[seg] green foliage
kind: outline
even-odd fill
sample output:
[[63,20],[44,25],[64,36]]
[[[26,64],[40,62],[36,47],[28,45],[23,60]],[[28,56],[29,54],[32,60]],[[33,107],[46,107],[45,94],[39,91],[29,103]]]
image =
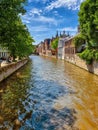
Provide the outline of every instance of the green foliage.
[[84,60],[86,60],[87,64],[91,64],[93,60],[94,55],[92,51],[88,49],[84,50],[81,54],[78,55]]
[[98,0],[86,0],[81,4],[79,14],[80,29],[81,33],[86,40],[87,44],[87,46],[86,50],[85,50],[80,54],[79,55],[82,59],[86,60],[87,64],[91,64],[94,60],[97,60],[98,62]]
[[32,46],[33,50],[33,53],[36,53],[36,50],[37,46],[35,45]]
[[76,48],[77,47],[78,47],[85,43],[85,41],[84,37],[80,34],[79,34],[74,37],[73,42]]
[[85,0],[81,5],[79,15],[80,29],[83,36],[85,36],[86,39],[89,43],[89,41],[93,41],[93,43],[97,43],[98,45],[98,0]]
[[79,55],[82,59],[86,61],[87,64],[93,64],[91,63],[95,60],[98,61],[98,50],[92,49],[88,49],[88,48],[85,50],[80,54]]
[[0,0],[0,42],[1,46],[9,47],[7,48],[9,49],[12,56],[14,57],[19,56],[20,58],[23,57],[28,56],[32,51],[32,42],[34,42],[34,41],[30,35],[30,33],[29,33],[27,28],[26,25],[23,24],[21,20],[20,15],[24,14],[26,11],[24,9],[24,4],[26,0]]
[[95,60],[98,61],[98,49],[95,54]]
[[51,44],[51,46],[55,51],[58,47],[58,40],[60,39],[57,38],[53,40]]

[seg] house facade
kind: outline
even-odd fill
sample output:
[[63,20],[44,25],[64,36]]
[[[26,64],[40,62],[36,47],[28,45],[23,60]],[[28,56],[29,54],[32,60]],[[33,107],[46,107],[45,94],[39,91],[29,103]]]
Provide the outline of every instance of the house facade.
[[0,46],[0,58],[5,59],[9,57],[10,55],[10,53],[8,49]]
[[44,42],[39,43],[37,47],[37,52],[40,56],[41,55],[51,56],[51,39],[45,39]]
[[67,59],[72,61],[73,62],[75,58],[75,53],[76,55],[77,50],[73,42],[73,38],[75,37],[72,37],[68,39],[65,41],[65,48],[64,59],[67,60]]
[[46,56],[51,56],[52,55],[51,50],[51,39],[45,39],[44,42],[45,46]]
[[59,38],[58,47],[58,59],[64,59],[65,51],[65,42],[71,37],[67,36],[63,38]]

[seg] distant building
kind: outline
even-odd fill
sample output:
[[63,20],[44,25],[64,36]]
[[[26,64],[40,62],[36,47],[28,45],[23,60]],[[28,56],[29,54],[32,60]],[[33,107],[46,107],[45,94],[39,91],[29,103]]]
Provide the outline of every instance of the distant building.
[[37,53],[40,55],[42,55],[42,43],[44,42],[42,42],[38,44],[37,49]]
[[64,38],[59,38],[58,47],[58,58],[60,59],[64,59],[64,55],[65,47],[65,42],[71,37],[67,36]]
[[44,41],[46,54],[47,56],[51,56],[51,39],[45,39]]
[[1,47],[0,45],[0,59],[7,59],[9,57],[10,53],[8,49],[4,47]]
[[50,43],[51,39],[45,39],[44,42],[39,43],[37,46],[37,53],[40,55],[47,55],[47,56],[51,55],[51,48]]
[[68,60],[67,59],[69,60],[69,58],[72,62],[74,60],[76,52],[77,52],[77,50],[74,44],[73,43],[73,38],[75,37],[73,37],[69,38],[69,39],[65,41],[65,50],[64,59]]
[[60,59],[64,59],[64,55],[65,45],[65,41],[69,39],[70,37],[70,36],[66,34],[65,29],[61,35],[61,31],[60,34],[58,45],[58,58]]
[[62,47],[65,45],[63,44],[65,39],[68,37],[70,37],[64,33],[66,32],[64,30],[62,34],[60,32],[60,36],[58,33],[58,30],[56,34],[54,38],[53,36],[52,39],[48,38],[44,40],[44,42],[39,43],[36,50],[37,50],[37,54],[41,55],[52,56],[52,55],[57,57],[58,49],[57,47],[57,49],[53,49],[52,46],[53,39],[54,41],[57,37],[58,38],[60,39],[59,43],[59,47],[58,45],[59,49],[59,56],[62,55],[61,57],[64,59],[64,54],[63,56],[64,52],[62,52]]

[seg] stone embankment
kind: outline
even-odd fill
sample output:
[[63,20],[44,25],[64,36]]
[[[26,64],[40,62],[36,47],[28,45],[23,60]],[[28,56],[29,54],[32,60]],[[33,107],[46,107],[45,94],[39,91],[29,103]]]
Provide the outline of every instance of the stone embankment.
[[[96,61],[95,61],[91,64],[90,65],[86,63],[87,62],[83,60],[76,54],[72,54],[74,55],[71,55],[67,57],[67,56],[63,59],[61,60],[64,60],[77,66],[87,71],[96,75],[98,75],[98,62]],[[58,57],[54,56],[56,55],[52,56],[44,55],[39,55],[42,56],[53,58],[58,59]]]
[[27,59],[20,61],[8,64],[8,65],[1,67],[0,68],[0,82],[9,76],[17,70],[26,64],[28,61]]
[[75,65],[90,72],[94,74],[98,75],[98,62],[96,61],[95,61],[91,64],[90,65],[85,63],[87,62],[81,59],[80,58],[80,57],[76,55],[75,54],[73,58],[71,57],[65,58],[65,62],[66,61]]

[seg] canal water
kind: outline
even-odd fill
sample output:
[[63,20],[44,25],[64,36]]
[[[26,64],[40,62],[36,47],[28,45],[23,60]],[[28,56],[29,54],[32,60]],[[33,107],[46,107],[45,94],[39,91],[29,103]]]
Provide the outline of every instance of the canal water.
[[0,84],[0,130],[98,130],[98,76],[96,76],[71,64],[64,61],[48,58],[36,56],[31,56],[29,63],[1,83]]

